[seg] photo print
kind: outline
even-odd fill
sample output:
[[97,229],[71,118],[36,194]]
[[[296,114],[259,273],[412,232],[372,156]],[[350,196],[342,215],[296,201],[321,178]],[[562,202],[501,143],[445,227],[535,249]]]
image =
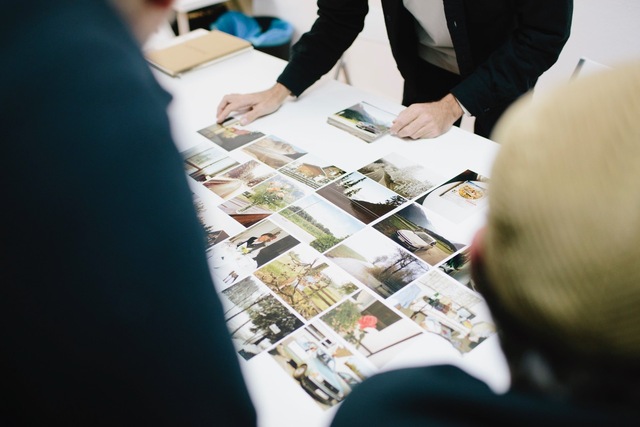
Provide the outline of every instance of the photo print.
[[308,153],[306,151],[287,142],[273,135],[270,135],[242,149],[244,153],[275,169],[281,168]]
[[297,201],[274,216],[273,220],[281,224],[286,228],[292,231],[302,242],[311,246],[319,252],[325,252],[364,227],[362,223],[353,217],[348,215],[324,199],[315,194],[311,194]]
[[229,157],[226,152],[222,151],[210,143],[206,142],[197,145],[181,152],[184,162],[186,173],[192,178],[198,182],[202,183],[215,176],[223,173],[238,165],[237,161]]
[[233,237],[215,246],[207,252],[210,268],[217,287],[224,288],[252,273],[258,268],[297,245],[299,241],[268,219],[258,223]]
[[424,210],[417,203],[412,203],[372,226],[402,247],[410,251],[417,257],[433,267],[456,252],[465,245],[453,242],[444,236],[436,229]]
[[220,217],[225,215],[214,206],[207,205],[197,194],[192,193],[194,206],[196,211],[199,222],[204,232],[206,250],[208,250],[225,239],[230,235],[225,230],[219,227],[223,221],[219,221]]
[[388,133],[396,116],[369,103],[365,102],[360,102],[352,106],[337,112],[331,115],[327,118],[327,122],[360,138],[367,142],[371,142]]
[[472,290],[477,291],[476,287],[471,274],[470,257],[470,248],[468,247],[463,250],[441,264],[438,267],[441,271],[461,284]]
[[412,199],[421,195],[429,190],[434,186],[433,182],[440,182],[441,178],[420,165],[395,153],[392,153],[359,169],[359,172],[376,182],[388,188],[398,194],[408,199]]
[[209,179],[203,183],[204,187],[226,200],[233,198],[252,188],[256,185],[272,177],[276,174],[275,170],[255,160],[252,160],[235,167],[222,174]]
[[371,228],[365,228],[326,253],[327,257],[358,280],[383,298],[388,297],[426,273],[429,269],[428,265]]
[[244,359],[248,360],[265,350],[291,333],[303,326],[303,322],[274,296],[263,284],[250,275],[236,284],[226,289],[220,293],[220,299],[223,306],[225,319],[235,348]]
[[369,360],[378,368],[382,367],[412,344],[410,340],[424,333],[414,323],[404,318],[366,291],[361,291],[342,302],[336,307],[323,315],[320,319]]
[[223,125],[217,124],[212,125],[199,130],[198,133],[205,137],[225,150],[230,151],[234,150],[254,141],[259,138],[264,137],[263,133],[249,130],[237,124],[237,120],[228,122]]
[[368,224],[387,214],[407,201],[406,199],[383,186],[368,178],[359,172],[354,172],[342,177],[330,184],[317,190],[318,193],[344,211],[353,216],[365,224]]
[[472,291],[445,275],[439,269],[434,269],[387,300],[388,304],[394,307],[411,319],[426,331],[437,335],[447,340],[461,353],[467,353],[497,331],[491,319],[488,308],[480,295]]
[[248,228],[254,224],[305,196],[306,190],[296,183],[281,175],[276,175],[271,178],[259,184],[238,196],[220,205],[219,208],[241,224]]
[[323,161],[311,154],[307,154],[301,158],[294,161],[286,165],[279,169],[281,173],[302,183],[313,189],[317,189],[333,181],[347,172],[333,165]]
[[443,184],[435,188],[423,197],[419,198],[416,202],[425,208],[434,212],[455,223],[459,223],[468,218],[485,210],[488,205],[487,194],[489,179],[470,170],[466,170]]
[[269,352],[278,365],[282,368],[299,388],[301,393],[305,393],[311,398],[324,410],[330,408],[343,401],[357,385],[375,373],[375,369],[359,354],[348,350],[337,334],[320,322],[316,322],[290,335]]
[[359,289],[343,271],[327,262],[326,258],[308,246],[300,245],[257,270],[254,275],[269,287],[276,294],[304,318],[308,320],[323,312],[357,290]]

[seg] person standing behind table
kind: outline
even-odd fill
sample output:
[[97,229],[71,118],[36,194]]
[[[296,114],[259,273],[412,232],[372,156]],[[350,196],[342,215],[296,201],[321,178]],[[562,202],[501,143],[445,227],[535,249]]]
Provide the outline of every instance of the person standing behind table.
[[331,427],[359,425],[376,426],[482,425],[555,426],[640,426],[640,262],[640,193],[633,191],[640,164],[640,61],[601,74],[585,77],[532,103],[529,96],[515,104],[498,123],[493,137],[501,145],[491,175],[487,224],[474,239],[471,252],[472,275],[491,311],[511,374],[511,388],[500,395],[483,383],[453,366],[436,366],[392,371],[372,377],[353,390],[339,409]]
[[[392,134],[412,139],[436,137],[446,132],[466,114],[475,116],[475,133],[488,138],[498,118],[513,101],[534,87],[539,76],[555,63],[569,36],[573,9],[573,0],[381,0],[391,49],[398,68],[404,80],[403,105],[408,107],[399,114],[391,129]],[[226,95],[218,105],[217,122],[221,122],[234,111],[244,113],[243,123],[247,124],[259,117],[276,111],[290,95],[298,96],[333,67],[363,29],[368,7],[368,0],[318,0],[318,17],[312,27],[292,48],[289,62],[273,87],[262,92]]]
[[205,239],[195,212],[182,161],[172,139],[166,110],[171,98],[157,83],[140,51],[140,43],[167,17],[172,0],[34,0],[4,2],[0,34],[3,55],[10,59],[0,70],[3,155],[0,161],[0,180],[3,184],[3,204],[0,225],[0,304],[1,378],[0,425],[160,426],[164,425],[255,426],[256,417],[222,313],[205,258]]

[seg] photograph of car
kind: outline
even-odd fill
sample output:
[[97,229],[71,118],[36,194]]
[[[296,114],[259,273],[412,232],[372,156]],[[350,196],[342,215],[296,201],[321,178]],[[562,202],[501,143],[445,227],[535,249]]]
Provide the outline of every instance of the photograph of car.
[[413,231],[405,229],[401,229],[396,231],[396,236],[402,245],[411,251],[426,250],[436,245],[436,240],[425,232],[421,231]]
[[358,381],[348,373],[336,371],[336,360],[328,353],[312,342],[299,342],[295,340],[281,346],[279,351],[284,357],[289,358],[288,362],[294,369],[292,373],[293,378],[299,381],[302,388],[313,397],[322,403],[332,406],[342,401],[351,390],[351,385]]

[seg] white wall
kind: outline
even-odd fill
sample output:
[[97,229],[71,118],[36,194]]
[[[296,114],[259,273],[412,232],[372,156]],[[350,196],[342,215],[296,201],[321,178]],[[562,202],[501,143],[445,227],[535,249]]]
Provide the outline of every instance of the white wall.
[[[574,0],[574,16],[571,36],[556,64],[541,77],[536,89],[539,93],[569,79],[578,62],[579,58],[583,56],[605,65],[612,66],[632,58],[640,58],[640,0]],[[380,0],[372,0],[365,28],[346,56],[348,69],[352,84],[370,92],[386,96],[400,103],[402,83],[389,49],[380,6]],[[295,27],[294,40],[310,27],[316,16],[316,0],[253,0],[253,14],[278,16],[292,23]]]

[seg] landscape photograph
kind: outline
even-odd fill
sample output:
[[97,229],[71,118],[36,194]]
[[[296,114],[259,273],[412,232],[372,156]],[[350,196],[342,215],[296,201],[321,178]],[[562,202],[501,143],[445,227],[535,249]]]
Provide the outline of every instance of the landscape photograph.
[[273,213],[288,206],[306,195],[306,191],[300,185],[281,175],[276,175],[271,178],[257,185],[251,189],[234,198],[227,201],[219,206],[221,210],[246,227],[250,226],[267,217]]
[[397,244],[410,251],[417,257],[433,267],[456,252],[465,245],[450,241],[438,231],[423,209],[417,203],[412,203],[372,226]]
[[282,223],[284,227],[291,230],[304,243],[308,244],[319,252],[325,252],[364,227],[363,223],[342,211],[324,199],[315,194],[310,194],[282,210],[272,218],[275,222]]
[[265,286],[253,277],[249,276],[236,284],[226,289],[219,294],[224,310],[224,316],[235,348],[244,359],[248,360],[265,350],[291,333],[303,326],[303,322],[276,298],[269,291]]
[[406,198],[411,199],[423,194],[433,187],[435,182],[439,182],[440,177],[422,166],[395,153],[392,153],[357,170],[367,177]]
[[230,199],[252,188],[256,185],[270,178],[276,174],[275,170],[255,160],[241,164],[226,172],[209,179],[203,183],[205,187],[225,200]]
[[303,183],[313,189],[319,188],[327,184],[345,174],[345,171],[329,163],[322,160],[311,154],[308,154],[286,165],[279,169],[281,173]]
[[317,190],[316,192],[344,211],[353,216],[365,224],[368,224],[387,214],[394,209],[403,204],[408,200],[385,187],[368,178],[359,172],[353,172]]
[[277,169],[294,161],[308,152],[273,135],[270,135],[242,149],[244,153],[275,169]]
[[224,125],[214,124],[199,130],[197,132],[227,151],[232,151],[258,139],[264,136],[264,134],[260,132],[247,129],[237,125]]
[[388,297],[426,273],[429,269],[428,265],[394,243],[378,232],[370,228],[365,228],[326,253],[328,258],[383,298]]
[[438,335],[451,343],[453,347],[462,353],[467,353],[495,333],[495,326],[492,321],[487,307],[482,297],[444,274],[439,269],[434,269],[387,300],[388,305],[393,306],[426,331]]
[[226,172],[239,164],[237,161],[229,157],[227,153],[221,150],[210,143],[204,142],[182,152],[182,154],[186,172],[190,177],[199,182],[203,182],[219,174]]
[[304,318],[308,320],[320,314],[358,289],[349,276],[340,269],[330,264],[326,258],[310,247],[304,245],[300,245],[257,270],[254,275],[264,283],[285,302]]

